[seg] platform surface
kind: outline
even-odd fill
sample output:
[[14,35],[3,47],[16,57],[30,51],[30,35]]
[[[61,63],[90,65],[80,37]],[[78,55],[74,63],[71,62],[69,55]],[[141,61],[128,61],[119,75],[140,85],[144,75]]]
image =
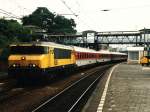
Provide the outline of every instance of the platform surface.
[[[123,63],[122,63],[113,70],[109,83],[104,103],[102,110],[102,112],[150,112],[150,68],[146,68],[139,65],[134,65]],[[89,104],[88,108],[86,110],[87,112],[91,111],[92,112],[98,112],[97,109],[94,109],[92,105],[93,103],[95,106],[95,108],[98,108],[99,104],[97,104],[98,102],[100,103],[101,98],[96,94],[100,94],[98,92],[98,87],[95,94],[95,95]]]

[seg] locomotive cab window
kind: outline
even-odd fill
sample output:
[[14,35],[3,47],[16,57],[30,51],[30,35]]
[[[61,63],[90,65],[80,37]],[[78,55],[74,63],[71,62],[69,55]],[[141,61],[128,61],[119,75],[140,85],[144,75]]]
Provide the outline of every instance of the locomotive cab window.
[[10,54],[48,54],[49,50],[48,52],[48,47],[44,46],[11,46],[10,49]]
[[57,59],[70,59],[71,57],[71,50],[64,49],[54,48],[54,58]]

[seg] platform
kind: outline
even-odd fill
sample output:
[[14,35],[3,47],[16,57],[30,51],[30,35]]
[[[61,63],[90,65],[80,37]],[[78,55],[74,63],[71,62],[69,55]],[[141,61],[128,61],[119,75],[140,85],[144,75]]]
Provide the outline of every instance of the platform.
[[90,112],[150,112],[150,68],[146,67],[146,68],[139,65],[134,65],[123,63],[114,68],[114,70],[112,70],[112,73],[109,81],[108,82],[108,87],[106,91],[106,88],[107,80],[103,92],[99,92],[102,90],[100,88],[102,83],[99,84],[96,89],[86,107],[83,111]]

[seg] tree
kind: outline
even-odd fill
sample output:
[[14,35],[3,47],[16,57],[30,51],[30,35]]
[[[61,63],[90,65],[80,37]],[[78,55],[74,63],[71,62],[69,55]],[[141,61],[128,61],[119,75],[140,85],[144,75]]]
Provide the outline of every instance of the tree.
[[7,60],[9,53],[8,45],[11,43],[15,42],[24,41],[30,41],[30,37],[28,36],[30,32],[30,30],[26,28],[25,28],[19,23],[15,20],[10,20],[0,19],[0,51],[3,51],[1,52],[0,53],[0,60]]
[[48,9],[43,7],[39,7],[38,9],[33,12],[33,13],[28,16],[23,17],[22,19],[23,25],[33,25],[38,26],[42,28],[47,30],[48,26],[48,25],[52,25],[53,21],[55,15],[48,10]]
[[63,16],[57,15],[56,15],[48,10],[48,9],[44,7],[40,7],[36,9],[33,13],[28,16],[23,17],[22,19],[23,25],[34,25],[44,29],[49,33],[59,34],[61,33],[65,34],[63,33],[75,33],[76,31],[75,29],[76,25],[74,20],[72,19],[68,19]]
[[75,26],[76,28],[76,25],[73,19],[67,19],[63,16],[57,15],[54,20],[54,23],[52,28],[52,32],[57,33],[76,33]]
[[4,47],[13,42],[21,41],[24,39],[19,36],[24,34],[25,37],[28,33],[29,35],[29,29],[23,28],[24,27],[15,20],[10,20],[0,19],[0,47]]

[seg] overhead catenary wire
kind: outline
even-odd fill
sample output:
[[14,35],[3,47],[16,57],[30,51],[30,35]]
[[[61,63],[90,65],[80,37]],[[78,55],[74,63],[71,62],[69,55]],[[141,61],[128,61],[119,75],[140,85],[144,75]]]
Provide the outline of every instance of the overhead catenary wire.
[[78,16],[67,4],[64,0],[60,0],[66,7],[69,11],[70,9],[70,11],[76,18]]
[[[86,26],[91,29],[91,25],[90,27],[89,25],[85,23],[85,21],[80,18],[79,17],[72,9],[70,6],[69,8],[69,6],[64,0],[60,0],[65,6],[72,14],[73,15],[79,20]],[[76,0],[76,5],[77,3],[79,7],[80,5]]]
[[3,9],[0,9],[1,12],[0,13],[1,13],[10,17],[17,19],[22,19],[20,17],[14,14]]

